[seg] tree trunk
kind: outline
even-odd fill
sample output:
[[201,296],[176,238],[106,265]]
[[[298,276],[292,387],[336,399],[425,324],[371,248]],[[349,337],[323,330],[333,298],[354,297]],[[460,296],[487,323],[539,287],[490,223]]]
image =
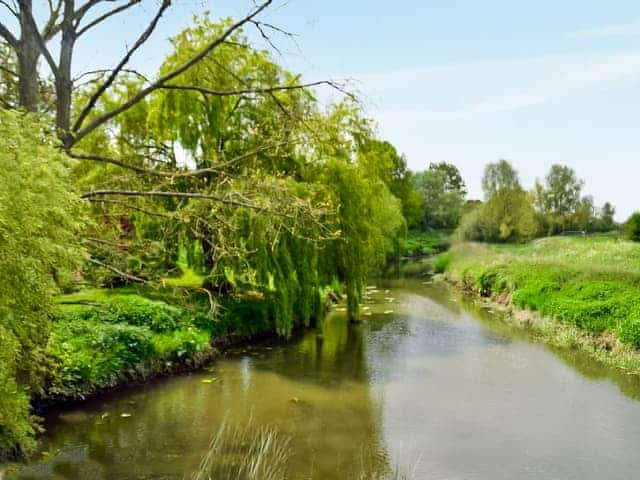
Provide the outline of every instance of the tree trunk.
[[76,35],[73,24],[73,2],[68,0],[65,2],[64,19],[62,29],[62,35],[60,49],[60,55],[55,84],[56,92],[56,124],[59,136],[66,148],[72,147],[72,137],[70,133],[72,84],[71,73],[72,57],[76,39]]
[[33,112],[38,110],[40,101],[39,88],[39,80],[38,63],[40,56],[40,50],[37,38],[38,32],[34,30],[33,24],[29,20],[27,15],[22,14],[20,18],[21,28],[21,36],[17,50],[18,65],[20,78],[19,85],[19,97],[20,105],[27,110]]

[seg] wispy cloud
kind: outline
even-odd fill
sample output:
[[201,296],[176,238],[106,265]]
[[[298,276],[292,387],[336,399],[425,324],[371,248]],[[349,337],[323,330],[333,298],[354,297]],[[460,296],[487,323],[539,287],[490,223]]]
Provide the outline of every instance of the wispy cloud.
[[633,36],[640,35],[640,20],[629,23],[611,24],[598,27],[579,30],[570,34],[570,37],[575,38],[603,38],[625,36]]
[[382,109],[421,111],[425,119],[443,120],[456,119],[521,110],[564,98],[577,96],[596,90],[612,88],[640,80],[640,51],[611,54],[587,54],[559,55],[510,60],[489,60],[357,75],[368,98]]

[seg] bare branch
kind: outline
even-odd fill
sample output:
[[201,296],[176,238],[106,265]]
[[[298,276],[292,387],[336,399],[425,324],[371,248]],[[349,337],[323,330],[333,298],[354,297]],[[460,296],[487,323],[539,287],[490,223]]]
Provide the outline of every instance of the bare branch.
[[127,273],[120,270],[112,266],[105,264],[105,263],[93,258],[88,259],[89,262],[104,268],[111,271],[111,272],[115,273],[121,277],[134,282],[139,283],[147,283],[147,280],[141,278]]
[[95,119],[88,125],[84,129],[80,130],[78,125],[73,142],[76,143],[94,130],[118,115],[126,111],[138,103],[150,94],[195,65],[226,41],[233,33],[252,20],[270,5],[272,4],[273,0],[266,0],[252,11],[251,13],[229,27],[223,34],[203,48],[203,49],[182,65],[171,72],[163,76],[157,80],[151,85],[143,89],[127,101],[116,108]]
[[81,198],[93,201],[96,197],[109,196],[129,196],[152,197],[177,198],[182,198],[204,200],[210,200],[236,207],[242,207],[260,211],[269,211],[270,214],[283,217],[292,218],[287,214],[272,210],[247,202],[224,197],[219,195],[205,194],[189,192],[153,191],[110,190],[95,190],[81,194]]
[[120,160],[105,156],[99,155],[81,154],[73,152],[67,151],[68,156],[75,159],[82,160],[87,160],[110,164],[141,173],[158,176],[171,177],[176,175],[176,172],[169,172],[137,166]]
[[[74,159],[100,162],[114,165],[140,173],[170,178],[195,177],[207,173],[221,172],[223,168],[260,153],[266,151],[271,148],[277,148],[293,141],[289,140],[259,147],[236,157],[232,159],[210,167],[200,169],[190,170],[163,171],[134,165],[120,160],[105,156],[89,154],[83,154],[67,151],[67,155]],[[151,157],[144,157],[148,159],[153,160]]]
[[145,31],[140,36],[135,43],[112,72],[107,79],[94,93],[80,114],[73,126],[71,131],[77,131],[81,126],[84,121],[94,107],[100,97],[113,83],[120,72],[129,61],[133,54],[146,42],[153,32],[163,14],[171,4],[171,0],[163,0],[163,1],[156,14]]
[[12,33],[4,24],[0,22],[0,37],[4,38],[7,43],[15,50],[17,50],[18,46],[18,41],[17,39]]
[[56,25],[60,12],[62,5],[62,0],[58,0],[56,6],[53,5],[52,0],[48,0],[49,8],[50,12],[48,21],[43,29],[42,34],[43,38],[47,41],[51,39],[62,28],[62,23]]
[[[72,80],[74,83],[87,76],[96,75],[100,75],[112,72],[112,69],[99,69],[95,70],[89,71],[80,74]],[[132,74],[140,78],[149,84],[149,79],[143,74],[133,69],[127,69],[123,68],[120,72]]]
[[254,88],[250,88],[235,90],[215,90],[197,86],[175,85],[165,85],[158,87],[161,89],[178,90],[195,91],[205,95],[220,96],[237,96],[251,94],[264,94],[282,91],[288,91],[309,88],[324,85],[329,86],[338,90],[342,91],[342,87],[333,81],[324,80],[303,84],[275,86],[276,87]]
[[15,6],[16,5],[12,6],[5,0],[0,0],[0,5],[5,6],[7,10],[9,10],[10,13],[17,18],[19,18],[19,16],[17,10],[14,8]]
[[141,0],[130,0],[129,2],[111,10],[93,20],[81,29],[77,31],[78,38],[92,28],[106,20],[111,17],[119,13],[128,9],[141,2]]

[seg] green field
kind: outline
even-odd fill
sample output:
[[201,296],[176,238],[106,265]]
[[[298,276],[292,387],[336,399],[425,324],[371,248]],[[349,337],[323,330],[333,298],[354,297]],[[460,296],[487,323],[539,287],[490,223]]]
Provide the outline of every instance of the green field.
[[585,237],[556,237],[541,239],[527,244],[515,245],[486,245],[471,243],[458,244],[442,257],[441,263],[446,264],[446,274],[449,279],[466,289],[504,304],[534,311],[586,333],[614,339],[614,343],[621,344],[633,349],[640,349],[640,244],[620,239],[616,236],[589,236]]

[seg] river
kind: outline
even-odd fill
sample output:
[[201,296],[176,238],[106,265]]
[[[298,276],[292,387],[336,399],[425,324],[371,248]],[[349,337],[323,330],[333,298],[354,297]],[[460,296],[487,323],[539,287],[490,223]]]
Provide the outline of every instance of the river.
[[46,420],[47,433],[37,459],[8,476],[19,479],[190,479],[222,423],[253,430],[267,425],[289,440],[288,478],[328,480],[354,478],[381,478],[393,469],[417,479],[451,480],[548,479],[631,479],[640,477],[640,383],[637,379],[606,368],[575,352],[553,350],[537,343],[500,320],[500,314],[468,305],[444,285],[407,281],[380,282],[369,291],[363,324],[349,326],[339,306],[325,322],[322,331],[307,331],[288,342],[274,341],[238,349],[201,372],[162,380],[88,402],[82,406],[53,413]]

